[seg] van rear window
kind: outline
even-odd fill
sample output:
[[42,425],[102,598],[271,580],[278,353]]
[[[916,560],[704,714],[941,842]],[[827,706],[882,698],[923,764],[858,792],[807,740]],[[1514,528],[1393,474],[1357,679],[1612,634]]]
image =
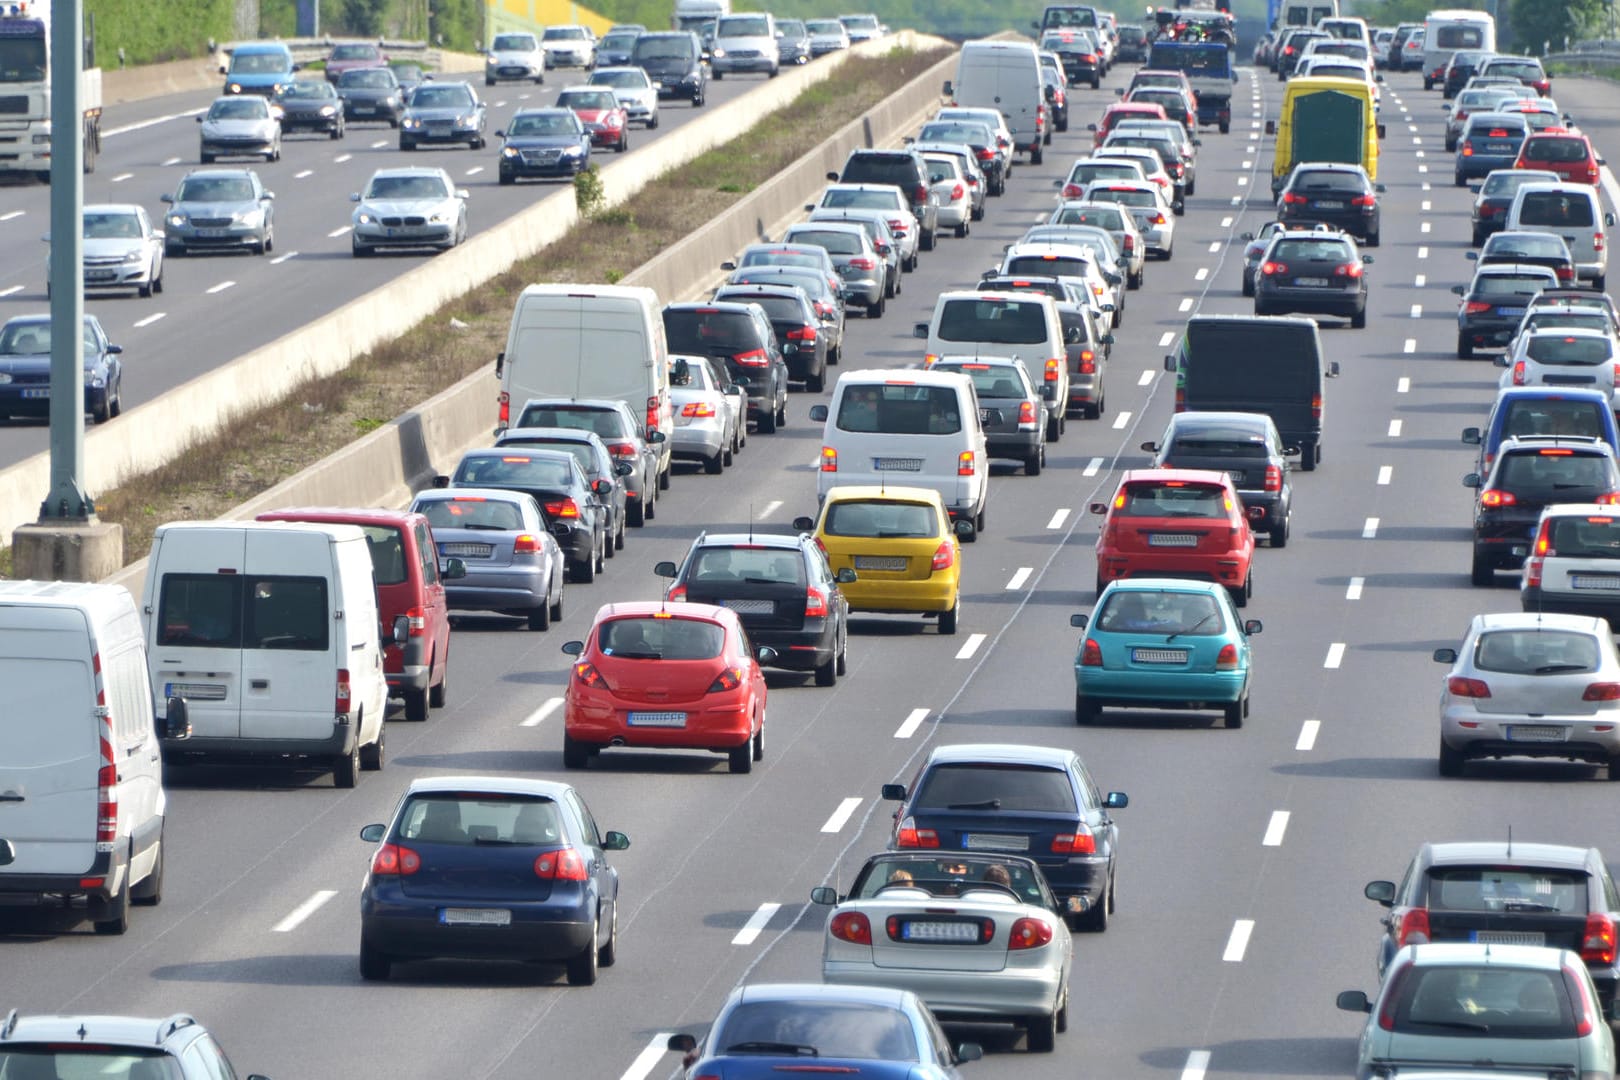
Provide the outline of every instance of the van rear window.
[[[954,299],[946,302],[940,316],[938,335],[942,340],[1011,345],[1031,345],[1044,343],[1047,339],[1047,328],[1043,306],[1038,303],[988,299]],[[1047,264],[1032,260],[1037,265],[1036,269],[1009,270],[1010,273],[1049,275],[1059,272]]]
[[263,649],[325,652],[329,647],[330,610],[326,580],[315,577],[191,574],[164,574],[160,598],[158,643],[164,646]]
[[1480,49],[1484,43],[1484,35],[1481,27],[1470,25],[1444,25],[1436,28],[1435,39],[1432,44],[1435,51]]
[[361,530],[365,536],[373,565],[375,584],[380,586],[401,584],[407,580],[408,574],[401,529],[388,526],[361,525]]
[[840,430],[861,433],[907,434],[954,434],[963,430],[956,389],[948,387],[902,384],[854,385],[840,399],[836,425]]

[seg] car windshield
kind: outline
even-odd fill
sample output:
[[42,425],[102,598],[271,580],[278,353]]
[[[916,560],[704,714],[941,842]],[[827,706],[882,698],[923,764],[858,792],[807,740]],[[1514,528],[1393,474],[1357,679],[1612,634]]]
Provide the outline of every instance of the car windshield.
[[911,801],[912,810],[939,810],[960,809],[1073,814],[1078,812],[1073,785],[1067,772],[1060,768],[1009,763],[964,762],[938,764],[928,769]]
[[723,289],[716,293],[714,299],[718,302],[749,303],[761,308],[769,319],[775,322],[789,322],[800,324],[811,321],[811,316],[797,297],[767,294],[749,290],[729,292]]
[[1512,196],[1524,183],[1541,182],[1556,178],[1550,173],[1537,176],[1510,172],[1493,172],[1487,176],[1480,193],[1489,196]]
[[565,457],[533,457],[521,454],[472,456],[462,462],[455,475],[456,482],[461,486],[504,487],[555,489],[566,489],[572,486],[573,473],[572,462]]
[[719,20],[716,32],[716,38],[763,37],[771,36],[766,18],[762,16],[752,15],[750,16],[724,17]]
[[524,137],[550,135],[570,135],[579,133],[580,129],[577,118],[571,112],[564,114],[520,114],[513,117],[507,129],[507,135],[513,137]]
[[931,123],[924,126],[920,134],[919,142],[949,142],[961,143],[972,146],[987,146],[993,143],[994,139],[990,129],[984,125],[968,124]]
[[1430,866],[1427,875],[1429,908],[1494,914],[1521,911],[1555,912],[1561,914],[1585,914],[1587,910],[1588,876],[1583,870],[1518,866]]
[[1145,209],[1156,208],[1159,204],[1157,195],[1152,191],[1133,189],[1122,189],[1105,186],[1087,190],[1086,197],[1090,201],[1111,202],[1134,208]]
[[1470,139],[1501,139],[1522,138],[1526,132],[1526,124],[1522,117],[1503,114],[1478,114],[1468,119],[1465,136]]
[[335,89],[330,83],[322,82],[298,82],[282,92],[281,97],[285,99],[320,99],[329,100],[336,97]]
[[816,999],[799,1001],[745,1001],[728,1010],[709,1039],[709,1053],[728,1056],[758,1054],[795,1057],[838,1058],[892,1062],[919,1062],[919,1052],[910,1019],[898,1009],[864,1002],[843,1002]]
[[410,98],[410,105],[414,108],[472,108],[476,104],[471,90],[464,85],[445,85],[429,86],[425,85],[416,89]]
[[[1109,162],[1099,161],[1077,163],[1071,171],[1068,183],[1076,186],[1083,187],[1095,181],[1119,179],[1124,180],[1142,180],[1142,171],[1132,164],[1121,161]],[[1057,223],[1066,223],[1075,219],[1065,216],[1069,211],[1060,210],[1053,220]]]
[[707,546],[697,549],[683,576],[687,583],[697,585],[730,584],[785,584],[803,587],[807,580],[805,559],[798,551],[774,547],[742,546],[736,547]]
[[1104,632],[1175,634],[1179,636],[1216,636],[1227,632],[1218,604],[1213,596],[1203,592],[1151,591],[1132,589],[1112,592],[1092,624],[1098,630]]
[[1090,266],[1086,260],[1072,257],[1048,255],[1009,256],[1001,269],[1002,275],[1029,276],[1085,277]]
[[984,889],[985,882],[1011,889],[1023,901],[1040,906],[1049,906],[1048,894],[1037,871],[1026,863],[1004,861],[993,856],[954,854],[945,858],[922,858],[912,855],[875,856],[863,869],[860,881],[851,894],[851,899],[867,899],[883,894],[897,900],[910,898],[895,894],[898,889],[914,890],[933,898],[958,898],[977,889],[981,896],[987,894],[1005,896],[1000,889]]
[[844,29],[843,25],[835,20],[809,20],[806,24],[807,30],[814,35],[825,35],[840,36]]
[[176,196],[176,202],[191,203],[246,202],[253,200],[253,184],[247,177],[214,176],[188,177],[182,181]]
[[1224,488],[1213,484],[1184,481],[1132,481],[1114,498],[1113,511],[1119,516],[1138,517],[1227,519],[1231,510],[1231,504]]
[[707,620],[659,614],[655,616],[614,618],[604,622],[597,628],[597,644],[602,655],[634,660],[701,660],[719,657],[725,640],[725,630],[721,625]]
[[599,71],[593,74],[591,80],[592,85],[603,85],[616,88],[633,89],[644,89],[648,87],[648,81],[644,73],[638,70]]
[[856,15],[840,16],[840,20],[845,27],[851,30],[870,31],[875,31],[879,30],[879,24],[875,15],[864,14]]
[[[51,325],[47,320],[22,322],[8,322],[0,331],[0,355],[42,355],[50,352],[52,339]],[[87,324],[85,328],[83,345],[85,354],[90,355],[98,351],[97,343],[94,333]]]
[[276,53],[241,53],[233,54],[230,70],[232,74],[269,74],[286,72],[290,65],[287,57]]
[[634,50],[635,57],[639,60],[689,59],[693,56],[691,40],[682,36],[669,38],[653,37],[642,37],[637,40]]
[[1527,354],[1530,359],[1544,364],[1562,366],[1589,366],[1609,361],[1613,354],[1611,343],[1607,337],[1587,336],[1573,336],[1554,333],[1534,335],[1527,344]]
[[334,47],[330,56],[331,60],[347,61],[362,60],[381,61],[381,52],[374,46],[367,44],[342,44]]
[[[942,340],[1004,345],[1036,345],[1049,340],[1044,307],[1040,303],[990,298],[962,298],[946,300],[939,317],[937,333]],[[1053,266],[1038,259],[1015,260],[1021,269],[1005,269],[1004,273],[1039,274],[1043,276],[1059,273]]]
[[1359,194],[1367,189],[1367,182],[1357,173],[1333,171],[1303,171],[1295,175],[1293,183],[1289,185],[1290,190],[1310,193],[1321,192],[1349,192]]
[[782,266],[815,268],[823,266],[823,261],[811,253],[803,253],[778,249],[746,251],[740,266],[747,267]]
[[1049,224],[1072,226],[1093,226],[1104,230],[1121,231],[1126,228],[1126,218],[1122,211],[1116,206],[1095,206],[1063,208],[1055,212]]
[[1598,515],[1561,515],[1553,518],[1550,540],[1551,549],[1558,557],[1592,559],[1620,559],[1620,518],[1606,514]]
[[938,512],[931,504],[890,500],[849,500],[833,502],[827,511],[822,527],[824,533],[831,536],[891,539],[933,539],[940,535]]
[[110,1046],[82,1048],[57,1044],[36,1046],[9,1043],[0,1053],[0,1078],[46,1078],[68,1080],[181,1080],[183,1076],[178,1059],[161,1052]]
[[597,463],[595,449],[591,444],[573,439],[558,439],[543,437],[503,437],[499,445],[504,446],[525,446],[553,450],[567,453],[574,457],[582,472],[588,476],[592,474]]
[[577,26],[559,26],[546,28],[544,32],[544,41],[570,41],[585,40],[586,36],[584,28]]
[[894,383],[854,385],[839,400],[836,426],[844,431],[895,434],[937,435],[954,434],[961,431],[961,418],[958,406],[958,394],[954,387],[918,385],[898,382]]
[[1170,453],[1190,456],[1244,459],[1265,459],[1269,453],[1263,437],[1253,431],[1235,428],[1201,428],[1196,431],[1177,435],[1170,448]]
[[226,119],[242,119],[247,120],[266,119],[270,116],[268,103],[264,98],[243,96],[216,102],[210,107],[208,118],[213,120]]
[[1393,1008],[1381,1007],[1380,1015],[1392,1017],[1388,1026],[1398,1033],[1459,1037],[1459,1032],[1472,1039],[1576,1038],[1576,1019],[1562,973],[1556,968],[1550,970],[1448,964],[1411,967],[1390,991],[1398,996]]
[[559,94],[557,104],[561,107],[578,110],[610,110],[616,108],[618,104],[617,99],[610,90],[573,90]]
[[[532,847],[557,847],[565,842],[559,806],[552,799],[528,794],[427,792],[409,796],[399,811],[394,830],[395,839],[425,845]],[[431,870],[431,854],[427,858]]]
[[959,180],[960,174],[958,163],[953,159],[938,158],[930,156],[925,158],[931,183],[938,183]]
[[422,498],[413,506],[413,510],[424,515],[434,529],[470,529],[500,531],[519,531],[524,527],[523,516],[517,503],[483,497]]
[[437,176],[377,176],[370,181],[365,198],[379,200],[429,200],[442,199],[448,197],[448,188],[444,180]]
[[1608,492],[1614,485],[1613,461],[1605,455],[1575,453],[1568,449],[1544,447],[1507,454],[1499,463],[1499,470],[1492,480],[1493,487],[1514,492],[1519,502],[1568,502],[1591,501],[1598,494]]
[[505,33],[496,35],[491,47],[492,51],[505,51],[518,52],[533,51],[538,47],[538,43],[532,34],[522,33]]
[[339,86],[345,88],[355,87],[372,89],[391,88],[397,87],[397,79],[390,69],[378,67],[346,71],[340,76]]
[[1536,331],[1550,329],[1588,329],[1606,331],[1613,329],[1614,323],[1606,313],[1571,310],[1547,310],[1534,315],[1523,324],[1522,331]]
[[143,234],[139,217],[133,212],[99,212],[85,211],[83,218],[83,239],[140,238]]
[[593,432],[605,440],[621,440],[632,436],[626,431],[624,417],[614,409],[575,406],[567,404],[541,404],[526,406],[519,417],[518,427],[552,427]]

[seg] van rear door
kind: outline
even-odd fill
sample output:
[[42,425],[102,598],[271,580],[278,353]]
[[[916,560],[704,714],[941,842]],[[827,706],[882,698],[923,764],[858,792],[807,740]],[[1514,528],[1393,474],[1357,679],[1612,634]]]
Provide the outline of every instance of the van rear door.
[[1178,397],[1189,411],[1241,411],[1265,413],[1273,419],[1285,444],[1298,445],[1301,440],[1314,441],[1321,431],[1322,389],[1321,362],[1312,328],[1286,325],[1265,325],[1272,320],[1223,320],[1209,323],[1190,323],[1185,340]]
[[185,528],[164,531],[155,548],[152,573],[158,575],[149,649],[153,692],[160,703],[171,697],[185,697],[193,735],[200,739],[236,739],[240,734],[241,684],[241,599],[244,558],[243,535],[240,529]]
[[241,734],[243,738],[313,740],[331,737],[334,723],[337,670],[350,667],[349,657],[337,655],[344,638],[335,631],[333,614],[336,592],[333,540],[323,533],[252,532],[245,535],[245,567],[242,627],[242,691]]

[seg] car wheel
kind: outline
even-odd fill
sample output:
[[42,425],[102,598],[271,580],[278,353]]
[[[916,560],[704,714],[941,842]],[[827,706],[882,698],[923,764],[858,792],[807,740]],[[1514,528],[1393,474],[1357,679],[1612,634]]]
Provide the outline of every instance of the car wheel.
[[612,967],[616,961],[617,929],[617,910],[616,901],[613,904],[608,941],[598,951],[598,967]]
[[416,148],[416,141],[409,139],[402,136],[399,141],[399,149],[402,151],[414,151]]
[[137,295],[141,298],[150,298],[153,293],[153,286],[149,283],[144,283],[137,286]]
[[605,563],[607,556],[607,552],[611,545],[611,540],[604,534],[601,538],[595,555],[594,566],[597,573],[605,572]]
[[1600,274],[1592,279],[1592,288],[1598,292],[1604,292],[1606,289],[1606,274]]
[[659,124],[659,117],[655,113],[646,125],[648,130],[654,130],[658,128]]
[[199,155],[201,164],[213,164],[215,160],[215,155],[204,152]]
[[350,753],[335,760],[333,769],[334,787],[342,789],[351,789],[356,786],[360,769],[360,748],[358,741]]
[[722,450],[703,460],[704,473],[711,475],[718,475],[722,472],[729,456],[729,451]]
[[404,716],[407,721],[416,722],[426,721],[429,717],[429,691],[425,688],[418,690],[412,688],[404,690]]
[[590,754],[587,746],[564,733],[562,754],[564,767],[568,769],[582,769],[586,767]]
[[1047,442],[1055,442],[1059,441],[1066,425],[1063,416],[1048,417],[1046,436]]
[[987,517],[988,513],[987,506],[980,509],[975,518],[975,530],[972,536],[968,538],[968,542],[975,542],[979,536],[987,531]]
[[147,907],[156,906],[161,902],[164,870],[164,845],[161,825],[160,834],[153,866],[148,875],[139,882],[131,885],[129,892],[130,904]]
[[760,727],[755,733],[751,742],[751,746],[752,760],[756,762],[763,760],[764,755],[763,750],[763,731],[764,719],[762,715]]
[[110,415],[115,418],[121,415],[122,411],[121,390],[121,377],[117,383],[116,391],[109,407]]
[[1243,586],[1230,590],[1234,606],[1240,608],[1246,607],[1252,594],[1252,569],[1246,577]]
[[627,517],[629,525],[638,528],[644,526],[646,505],[644,500],[638,499],[627,505]]
[[[1075,928],[1095,933],[1105,932],[1109,924],[1110,904],[1106,895],[1099,898],[1095,906],[1075,918],[1073,924]],[[1108,892],[1112,892],[1113,882],[1112,874],[1110,873],[1107,886]]]
[[847,631],[846,627],[839,650],[836,665],[836,675],[843,676],[847,674],[847,650],[848,644]]
[[[1463,772],[1466,756],[1462,750],[1451,747],[1442,739],[1440,743],[1438,759],[1438,771],[1441,776],[1450,777],[1460,776]],[[1611,758],[1610,771],[1611,780],[1616,776],[1615,762]]]
[[1314,441],[1306,441],[1301,448],[1301,470],[1307,472],[1315,470],[1320,460],[1319,444]]
[[656,496],[650,492],[645,501],[644,517],[648,520],[653,520],[656,516]]
[[758,430],[763,434],[774,434],[777,429],[776,413],[774,407],[768,407],[760,412],[758,423]]
[[379,726],[379,732],[376,742],[360,747],[360,764],[363,771],[378,771],[383,768],[385,757],[386,724]]
[[507,186],[514,184],[516,180],[515,176],[509,173],[503,171],[498,174],[498,182],[500,185]]
[[750,739],[735,747],[730,748],[728,752],[728,767],[730,772],[734,774],[745,774],[751,772],[753,759],[752,751],[754,739]]
[[1474,350],[1472,345],[1463,334],[1459,333],[1456,349],[1456,354],[1459,359],[1472,359],[1474,355]]
[[1084,697],[1078,690],[1075,696],[1075,720],[1077,725],[1084,726],[1096,723],[1101,718],[1101,705]]
[[1223,709],[1225,726],[1229,729],[1241,728],[1247,711],[1247,695],[1246,692],[1240,700],[1225,705]]
[[97,904],[91,910],[91,916],[94,932],[99,936],[121,936],[127,932],[129,921],[130,894],[127,886],[121,892],[108,900]]
[[429,691],[429,705],[433,708],[445,708],[448,698],[448,658],[446,658],[443,674],[439,682],[430,686]]
[[1031,1016],[1026,1022],[1027,1048],[1029,1053],[1050,1053],[1054,1051],[1056,1040],[1056,1010],[1052,1014]]
[[954,235],[958,238],[964,238],[968,236],[970,231],[969,224],[965,221],[956,226]]
[[599,967],[599,951],[597,943],[599,924],[593,920],[592,930],[589,941],[582,952],[567,961],[567,980],[570,985],[579,986],[588,986],[596,984]]
[[1027,476],[1035,477],[1041,474],[1045,453],[1044,442],[1041,447],[1035,452],[1025,459],[1024,465]]
[[1245,272],[1243,276],[1241,287],[1241,295],[1245,297],[1253,297],[1255,292],[1253,280],[1249,273]]
[[1495,566],[1489,557],[1476,548],[1472,554],[1470,579],[1472,585],[1478,587],[1489,587],[1495,584]]
[[615,153],[622,153],[628,150],[629,143],[628,140],[628,133],[624,132],[615,148]]
[[954,635],[957,630],[961,603],[959,594],[951,609],[940,614],[938,620],[939,633],[943,635]]
[[809,374],[806,379],[806,390],[813,393],[823,393],[826,375],[824,366],[822,371]]
[[837,673],[838,658],[836,654],[815,668],[815,679],[816,685],[824,687],[835,686],[837,679]]
[[883,316],[885,308],[885,299],[880,297],[876,302],[868,305],[865,311],[865,317],[872,319],[877,319]]
[[712,71],[711,76],[714,81],[723,81],[724,75],[724,71],[716,69]]
[[359,955],[359,968],[362,979],[368,981],[386,981],[390,976],[392,961],[388,955],[374,947],[362,936]]
[[613,540],[612,550],[623,550],[626,538],[626,524],[622,515],[620,515],[618,523],[618,527]]
[[984,217],[984,208],[982,204],[970,208],[970,221],[981,221]]
[[111,418],[111,393],[110,387],[100,406],[91,408],[92,421],[97,425],[107,423]]
[[[919,246],[922,251],[930,251],[934,250],[937,242],[936,234],[937,230],[930,229],[921,231],[919,242]],[[912,263],[912,268],[915,269],[918,261],[916,256],[913,256]]]
[[1041,146],[1037,146],[1030,152],[1030,160],[1032,165],[1038,166],[1043,164],[1043,152]]
[[573,581],[580,583],[589,583],[595,580],[596,572],[596,554],[594,550],[588,554],[583,562],[572,563]]
[[1129,290],[1139,290],[1143,286],[1145,278],[1145,266],[1144,269],[1128,276],[1127,286]]
[[1380,232],[1376,229],[1367,234],[1365,242],[1367,247],[1376,247],[1380,246]]
[[731,466],[734,462],[735,455],[738,449],[735,434],[731,440],[722,451],[722,467]]
[[1269,543],[1272,548],[1281,548],[1286,547],[1289,536],[1291,515],[1284,517],[1279,524],[1273,527],[1268,533]]
[[1055,1015],[1057,1032],[1062,1033],[1066,1032],[1068,1028],[1068,995],[1066,989],[1062,998]]
[[782,389],[782,396],[777,406],[776,415],[777,426],[785,426],[787,422],[787,390],[785,384]]
[[1350,325],[1352,329],[1365,329],[1367,317],[1365,307],[1352,313],[1350,319]]
[[554,594],[548,606],[552,620],[559,621],[564,617],[565,590],[560,581],[553,591]]

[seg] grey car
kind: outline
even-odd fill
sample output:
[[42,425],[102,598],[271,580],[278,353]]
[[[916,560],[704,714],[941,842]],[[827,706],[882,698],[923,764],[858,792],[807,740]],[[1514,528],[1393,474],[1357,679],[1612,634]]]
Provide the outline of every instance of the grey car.
[[813,19],[806,21],[806,28],[809,35],[811,56],[816,58],[849,48],[851,43],[848,31],[838,19]]
[[206,113],[196,118],[200,126],[200,161],[208,165],[223,156],[261,156],[267,161],[279,161],[281,153],[281,124],[268,99],[254,95],[236,95],[216,98]]
[[626,518],[629,525],[639,527],[654,516],[661,453],[658,444],[666,439],[662,432],[646,433],[641,419],[625,402],[611,399],[577,398],[539,398],[526,401],[519,413],[516,426],[520,428],[547,427],[574,429],[593,432],[601,438],[616,462],[629,464],[630,472],[622,474],[626,495]]
[[210,1080],[247,1074],[236,1069],[204,1026],[184,1012],[166,1017],[22,1015],[13,1010],[4,1020],[0,1040],[0,1074],[11,1077],[74,1075],[115,1076],[158,1076],[170,1080]]
[[606,504],[609,514],[608,532],[611,541],[605,556],[611,558],[624,547],[626,537],[628,486],[626,480],[635,470],[631,464],[615,459],[600,436],[594,432],[576,428],[545,427],[507,428],[496,437],[495,447],[522,446],[566,451],[574,456],[589,483],[594,487],[599,480],[606,480],[610,486],[607,490],[597,492],[599,498]]
[[184,255],[194,250],[248,250],[261,255],[274,249],[274,193],[267,190],[254,169],[205,169],[188,172],[174,193],[161,197],[168,208],[164,216],[165,252],[169,255]]
[[384,121],[394,128],[399,128],[404,108],[404,92],[394,72],[385,66],[344,71],[337,81],[337,90],[343,102],[346,122]]
[[829,221],[792,225],[784,235],[783,242],[790,244],[809,244],[824,248],[831,257],[837,271],[844,283],[846,301],[862,305],[867,318],[882,318],[886,301],[885,256],[878,253],[865,229],[860,224]]
[[892,229],[886,211],[871,209],[836,209],[820,208],[812,211],[807,224],[838,223],[856,225],[865,231],[874,249],[886,264],[885,283],[885,295],[891,299],[901,294],[903,288],[902,272],[906,264],[902,242]]
[[981,410],[981,421],[986,441],[986,452],[989,457],[1015,459],[1022,464],[1028,477],[1039,476],[1046,462],[1047,416],[1042,395],[1023,360],[1017,357],[952,355],[946,352],[929,370],[964,374],[973,382]]
[[366,256],[382,248],[436,248],[447,251],[465,239],[467,230],[466,191],[457,189],[445,169],[409,167],[377,170],[362,193],[353,193],[350,197],[357,205],[352,215],[351,248],[356,257]]
[[465,577],[445,581],[446,604],[451,610],[494,611],[526,619],[530,630],[548,630],[552,620],[563,616],[565,558],[535,498],[531,494],[498,488],[461,487],[427,491],[418,494],[409,509],[428,518],[440,559],[459,558],[466,567]]
[[469,149],[481,149],[485,146],[486,108],[468,83],[448,82],[422,85],[410,93],[400,124],[399,149],[409,151],[424,143],[465,143]]
[[676,354],[669,357],[671,403],[675,419],[672,443],[672,458],[702,462],[705,472],[714,476],[733,463],[735,453],[740,449],[746,428],[747,390],[729,379],[723,361],[705,356]]
[[282,88],[273,98],[281,113],[281,127],[284,134],[305,130],[326,135],[332,139],[342,139],[346,130],[343,103],[332,84],[323,80],[302,80]]
[[798,19],[781,19],[776,22],[779,63],[783,66],[792,65],[797,66],[807,64],[811,58],[811,40],[809,32],[804,22]]

